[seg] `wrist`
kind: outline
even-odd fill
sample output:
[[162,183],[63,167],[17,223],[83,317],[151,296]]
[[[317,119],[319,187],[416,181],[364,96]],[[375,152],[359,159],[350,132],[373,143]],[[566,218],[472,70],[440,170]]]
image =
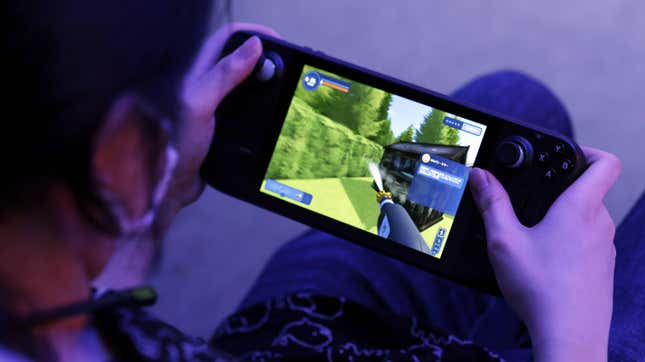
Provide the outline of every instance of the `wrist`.
[[529,329],[533,347],[533,357],[536,362],[582,361],[589,362],[599,361],[606,362],[608,359],[608,334],[595,334],[585,330],[584,333],[576,333],[569,329],[560,327],[558,331],[537,331]]

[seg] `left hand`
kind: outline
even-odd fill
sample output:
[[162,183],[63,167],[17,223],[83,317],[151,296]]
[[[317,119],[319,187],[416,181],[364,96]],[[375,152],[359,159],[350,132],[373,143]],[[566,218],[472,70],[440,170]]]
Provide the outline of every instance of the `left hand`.
[[172,208],[176,213],[181,208],[193,202],[201,195],[204,185],[199,176],[199,171],[211,144],[215,123],[214,113],[218,105],[231,91],[248,77],[253,70],[262,52],[262,42],[255,36],[250,38],[236,50],[220,60],[221,53],[228,38],[237,31],[252,31],[266,34],[275,37],[280,37],[274,30],[261,25],[238,23],[233,23],[223,27],[207,39],[186,76],[180,94],[184,107],[182,125],[177,146],[179,158],[167,196],[173,204]]

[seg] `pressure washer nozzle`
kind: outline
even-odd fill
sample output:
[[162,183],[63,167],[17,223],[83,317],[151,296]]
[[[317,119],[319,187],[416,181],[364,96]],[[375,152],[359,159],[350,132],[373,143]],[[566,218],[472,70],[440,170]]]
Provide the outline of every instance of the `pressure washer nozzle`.
[[383,190],[381,190],[377,192],[377,198],[376,196],[377,203],[379,203],[380,204],[384,197],[391,200],[392,198],[393,197],[391,192],[387,192]]

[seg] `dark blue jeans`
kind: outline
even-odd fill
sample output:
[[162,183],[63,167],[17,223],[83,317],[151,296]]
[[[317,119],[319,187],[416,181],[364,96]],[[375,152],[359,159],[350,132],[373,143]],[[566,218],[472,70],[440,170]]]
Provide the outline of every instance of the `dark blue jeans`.
[[[405,316],[415,316],[420,320],[487,347],[512,361],[531,360],[530,341],[525,326],[515,315],[505,301],[461,286],[336,237],[312,230],[282,247],[269,262],[240,307],[242,309],[269,299],[303,291],[346,298],[369,307]],[[611,360],[636,360],[645,355],[644,338],[645,332],[645,245],[639,247],[639,242],[645,239],[645,197],[641,199],[617,231],[616,241],[617,251],[614,310],[610,346]],[[566,110],[552,92],[535,80],[517,72],[499,72],[476,79],[454,93],[454,97],[473,105],[573,136],[572,126]]]

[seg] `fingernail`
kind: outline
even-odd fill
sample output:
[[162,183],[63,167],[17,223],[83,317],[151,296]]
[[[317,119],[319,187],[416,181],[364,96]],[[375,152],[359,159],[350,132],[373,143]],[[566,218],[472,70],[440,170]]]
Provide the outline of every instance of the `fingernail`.
[[261,47],[261,43],[260,39],[256,36],[252,36],[252,37],[245,41],[238,49],[238,53],[241,57],[246,58],[250,58],[257,57],[260,51]]
[[470,180],[470,185],[473,192],[476,196],[480,194],[489,184],[489,182],[485,171],[479,168],[473,168],[470,172],[469,178]]

